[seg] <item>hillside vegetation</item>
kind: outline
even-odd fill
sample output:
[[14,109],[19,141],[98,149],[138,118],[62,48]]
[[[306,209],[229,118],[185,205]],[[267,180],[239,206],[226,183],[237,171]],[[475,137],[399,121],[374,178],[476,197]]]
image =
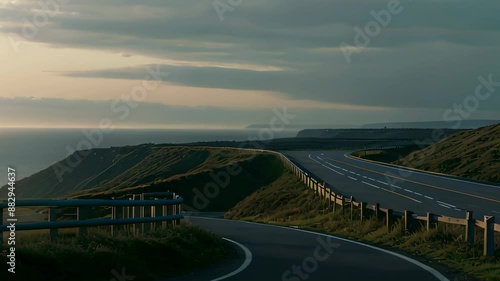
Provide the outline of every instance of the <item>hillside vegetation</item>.
[[[226,148],[167,146],[148,144],[144,145],[92,150],[78,152],[40,172],[17,182],[18,198],[22,199],[35,198],[90,198],[101,199],[113,197],[118,198],[123,195],[135,193],[165,191],[169,190],[181,195],[185,200],[183,206],[188,210],[192,209],[208,211],[225,211],[261,187],[270,184],[282,174],[283,167],[278,157],[269,153],[258,153]],[[80,155],[88,155],[78,161]]]
[[[298,132],[297,137],[300,138],[319,138],[342,139],[374,140],[424,140],[432,137],[433,129],[423,129],[411,128],[405,129],[397,128],[399,129],[388,128],[386,129],[306,129]],[[454,133],[462,131],[458,129],[443,129],[444,135],[450,135]]]
[[474,130],[461,132],[455,134],[442,141],[424,149],[417,151],[411,153],[402,159],[393,163],[424,170],[449,174],[478,180],[494,182],[500,182],[500,124],[498,124]]
[[0,280],[8,280],[27,281],[31,280],[72,281],[86,280],[103,281],[116,280],[118,275],[122,277],[126,275],[131,278],[117,278],[121,280],[155,280],[183,275],[235,257],[236,253],[232,247],[221,239],[213,234],[196,227],[185,225],[170,227],[166,229],[148,233],[143,236],[136,236],[125,234],[114,236],[104,232],[93,231],[87,236],[77,237],[73,234],[66,234],[51,239],[48,235],[38,234],[27,237],[16,247],[16,256],[17,264],[15,278],[7,271],[8,265],[8,258],[0,255],[0,261],[2,265],[0,273]]

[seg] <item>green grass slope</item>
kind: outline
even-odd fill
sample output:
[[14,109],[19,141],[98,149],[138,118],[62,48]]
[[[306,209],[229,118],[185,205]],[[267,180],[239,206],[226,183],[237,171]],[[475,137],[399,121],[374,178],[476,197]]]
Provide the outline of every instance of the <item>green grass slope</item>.
[[[148,144],[145,145],[122,147],[76,152],[87,156],[76,162],[77,155],[73,155],[32,176],[18,181],[16,187],[19,199],[38,198],[85,198],[106,199],[112,197],[118,198],[124,195],[171,190],[185,198],[184,204],[185,210],[212,211],[225,211],[261,187],[270,184],[280,176],[283,171],[283,167],[278,157],[269,153],[258,153],[247,150],[240,150],[228,148],[196,147],[168,146]],[[63,167],[70,167],[72,163],[78,163],[68,170]]]
[[499,124],[468,131],[461,132],[453,135],[444,140],[424,149],[410,153],[411,154],[393,163],[419,169],[443,173],[465,177],[478,180],[494,182],[500,182],[500,124]]

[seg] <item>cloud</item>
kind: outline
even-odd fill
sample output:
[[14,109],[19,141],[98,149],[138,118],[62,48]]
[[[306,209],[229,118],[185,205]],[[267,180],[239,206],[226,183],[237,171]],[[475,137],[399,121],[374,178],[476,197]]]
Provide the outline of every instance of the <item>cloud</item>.
[[[348,64],[339,46],[344,41],[352,46],[355,34],[354,27],[362,28],[373,19],[371,11],[379,11],[387,7],[388,0],[289,0],[269,1],[259,0],[245,1],[230,12],[226,12],[224,21],[220,22],[211,0],[193,1],[135,0],[121,1],[73,0],[58,8],[59,12],[50,17],[49,22],[40,29],[32,41],[47,43],[54,47],[66,47],[105,50],[125,56],[134,55],[148,56],[175,62],[167,65],[170,75],[164,80],[170,84],[202,88],[279,92],[292,101],[305,100],[362,107],[404,109],[424,112],[428,109],[442,111],[460,102],[467,96],[474,93],[478,75],[486,76],[491,73],[496,81],[500,80],[500,61],[496,60],[500,55],[500,17],[496,14],[500,7],[500,1],[437,1],[433,0],[401,1],[403,12],[392,16],[391,23],[360,52],[352,55],[352,63]],[[0,6],[0,31],[22,34],[23,18],[30,20],[39,10],[37,1],[20,0]],[[142,79],[141,65],[136,68],[122,68],[59,73],[64,76],[101,78]],[[494,95],[480,106],[484,113],[500,108],[500,97]]]

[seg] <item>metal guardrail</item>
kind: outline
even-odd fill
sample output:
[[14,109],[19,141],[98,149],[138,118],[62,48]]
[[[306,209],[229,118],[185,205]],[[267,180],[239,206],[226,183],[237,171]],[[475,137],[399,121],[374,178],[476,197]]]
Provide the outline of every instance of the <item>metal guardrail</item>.
[[494,256],[495,248],[494,238],[495,232],[500,232],[500,225],[495,223],[495,216],[484,216],[484,220],[479,220],[473,219],[473,211],[467,211],[466,218],[457,218],[434,214],[429,213],[425,216],[418,216],[409,210],[399,211],[388,209],[380,208],[380,204],[369,205],[365,202],[357,202],[352,196],[348,198],[341,194],[333,192],[329,187],[327,187],[325,182],[321,183],[306,173],[285,156],[279,152],[271,151],[265,151],[274,154],[280,157],[286,167],[292,171],[305,185],[311,189],[322,199],[328,201],[328,210],[335,212],[338,205],[343,213],[349,210],[350,214],[350,219],[353,220],[355,215],[362,220],[366,219],[370,215],[374,215],[378,218],[385,220],[388,232],[390,232],[395,220],[399,218],[404,220],[406,234],[416,229],[415,221],[421,221],[425,222],[427,231],[436,226],[438,222],[442,223],[465,226],[465,241],[470,245],[474,244],[474,238],[475,228],[480,228],[484,230],[483,249],[483,256]]
[[[87,227],[100,226],[111,226],[111,231],[112,235],[118,230],[136,233],[143,233],[153,229],[166,227],[166,222],[170,221],[173,225],[177,225],[183,217],[181,213],[183,198],[178,196],[171,192],[156,192],[152,193],[133,194],[128,200],[77,199],[75,200],[20,200],[16,201],[15,207],[49,207],[48,212],[48,222],[39,222],[23,223],[16,220],[15,231],[50,229],[50,236],[55,238],[58,234],[58,229],[65,228],[78,228],[78,235],[85,235],[87,232]],[[57,220],[58,216],[57,209],[62,207],[67,208],[69,207],[76,208],[76,220],[62,221]],[[111,218],[90,218],[91,212],[91,207],[111,207]],[[3,210],[9,208],[8,203],[4,202],[0,204],[0,247],[3,243],[3,232],[10,231],[8,225],[10,220],[8,218],[6,226],[3,223]],[[159,199],[162,197],[170,197],[173,199]],[[146,198],[152,198],[155,200],[143,200]]]

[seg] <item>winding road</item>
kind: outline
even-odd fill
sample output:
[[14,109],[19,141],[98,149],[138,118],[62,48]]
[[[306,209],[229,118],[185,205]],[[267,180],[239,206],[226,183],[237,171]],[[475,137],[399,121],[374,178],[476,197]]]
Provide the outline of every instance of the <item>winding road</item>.
[[466,211],[473,211],[474,218],[483,219],[483,215],[496,216],[500,215],[500,186],[487,184],[456,178],[404,169],[357,159],[349,156],[350,151],[289,151],[281,152],[302,169],[315,178],[326,182],[334,191],[349,196],[354,196],[357,201],[364,201],[370,204],[380,203],[381,207],[394,209],[399,211],[410,210],[423,216],[428,212],[454,217],[465,218]]
[[[240,259],[239,265],[225,266],[225,271],[218,268],[195,275],[177,279],[176,281],[196,280],[200,281],[205,280],[217,281],[222,280],[254,281],[258,280],[267,281],[279,280],[283,281],[318,280],[351,280],[378,280],[393,281],[449,280],[444,276],[434,269],[415,260],[383,249],[333,236],[291,228],[237,221],[200,217],[191,217],[187,216],[186,220],[225,238],[240,248],[244,258]],[[213,272],[217,272],[220,276],[214,276]]]
[[[231,280],[245,281],[266,280],[296,281],[307,280],[416,280],[450,280],[437,270],[411,258],[383,249],[346,239],[299,229],[204,217],[186,216],[187,220],[222,237],[239,249],[240,258],[191,275],[176,279],[171,281],[204,280],[210,281]],[[300,168],[315,178],[325,182],[335,191],[371,204],[380,203],[381,207],[390,208],[400,211],[410,210],[418,214],[432,213],[455,217],[465,217],[466,210],[473,211],[476,219],[486,215],[500,214],[500,186],[465,180],[460,178],[409,170],[353,158],[349,156],[350,151],[288,151],[283,153]]]

